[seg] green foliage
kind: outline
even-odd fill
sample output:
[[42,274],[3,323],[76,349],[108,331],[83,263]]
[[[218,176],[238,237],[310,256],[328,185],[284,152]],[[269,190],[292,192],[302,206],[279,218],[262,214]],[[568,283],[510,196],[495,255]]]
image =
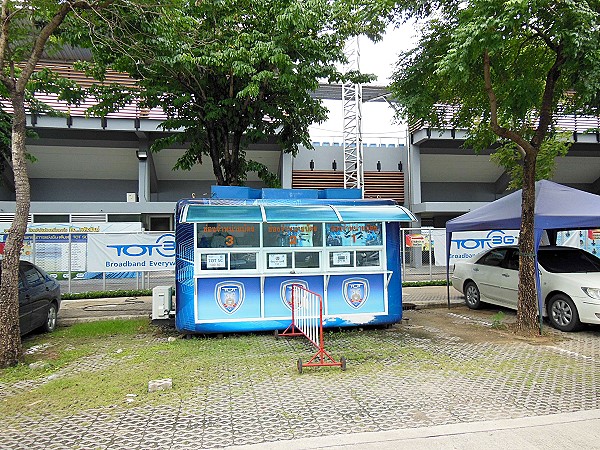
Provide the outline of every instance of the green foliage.
[[484,86],[483,69],[483,55],[486,50],[490,54],[492,84],[498,103],[498,120],[500,125],[521,134],[528,140],[532,139],[543,98],[548,72],[555,62],[558,48],[565,57],[550,106],[552,112],[573,110],[597,112],[597,103],[592,102],[600,90],[600,69],[597,64],[597,57],[600,52],[599,6],[597,1],[559,2],[548,0],[532,2],[522,1],[473,0],[467,2],[441,1],[439,12],[424,23],[420,40],[416,48],[401,54],[391,88],[398,102],[401,117],[417,120],[424,120],[434,127],[452,127],[469,129],[473,148],[487,148],[498,140],[489,127],[490,115],[490,102]]
[[[466,1],[440,0],[438,11],[426,18],[416,48],[402,54],[393,77],[391,89],[399,104],[399,115],[412,121],[423,121],[430,127],[439,129],[462,128],[468,131],[467,145],[478,151],[491,148],[499,149],[492,159],[505,168],[512,178],[511,188],[523,187],[522,217],[519,244],[522,253],[532,253],[534,249],[535,180],[551,176],[555,158],[566,153],[570,143],[560,136],[561,131],[556,122],[557,115],[574,112],[597,115],[599,111],[600,75],[600,2],[596,0],[470,0]],[[519,289],[519,311],[517,328],[524,331],[537,329],[537,310],[534,263],[530,263],[521,270]],[[400,8],[411,17],[422,17],[431,2],[419,3],[425,9],[401,3]]]
[[402,284],[403,287],[412,287],[433,286],[446,286],[447,284],[446,280],[428,280],[426,281],[404,281]]
[[86,299],[105,298],[130,297],[152,296],[152,289],[145,289],[143,290],[122,290],[100,291],[92,291],[77,293],[61,293],[61,299],[64,300]]
[[505,313],[502,311],[498,311],[497,313],[492,316],[492,322],[491,327],[495,329],[505,329],[506,325],[504,321],[506,317]]
[[[109,28],[98,20],[88,41],[94,53],[94,63],[86,66],[89,73],[99,74],[106,67],[125,72],[139,80],[139,92],[121,94],[121,101],[131,100],[136,94],[147,108],[162,108],[168,116],[161,126],[166,131],[181,130],[178,137],[168,137],[154,144],[153,150],[158,151],[177,142],[189,144],[175,168],[188,170],[208,156],[212,161],[213,171],[218,184],[243,184],[248,171],[255,171],[269,186],[279,183],[261,164],[245,160],[248,146],[274,137],[286,152],[297,154],[299,144],[311,148],[308,128],[312,123],[325,121],[327,111],[320,101],[310,96],[321,80],[338,81],[347,78],[364,81],[372,78],[355,73],[343,76],[335,65],[345,61],[344,44],[349,37],[365,28],[355,14],[358,7],[350,2],[319,0],[205,0],[197,3],[179,0],[160,2],[141,16],[138,9],[118,8],[108,20],[119,22],[119,26]],[[113,100],[98,104],[95,111],[104,114],[114,107]],[[81,42],[82,35],[76,34],[71,37]]]
[[[562,138],[556,137],[545,140],[542,144],[536,158],[537,162],[536,167],[536,180],[551,179],[554,172],[556,158],[566,156],[571,145],[571,141],[567,137],[563,136]],[[503,168],[509,173],[511,180],[508,185],[508,189],[519,189],[523,184],[523,173],[522,156],[514,143],[510,141],[499,147],[489,158]]]
[[264,182],[267,187],[272,188],[281,188],[281,183],[277,175],[269,171],[268,167],[262,163],[251,160],[246,161],[245,169],[242,169],[244,173],[252,172],[256,172],[260,179]]
[[11,144],[12,124],[11,126],[12,119],[11,115],[0,109],[0,171],[4,170],[7,164],[11,159]]

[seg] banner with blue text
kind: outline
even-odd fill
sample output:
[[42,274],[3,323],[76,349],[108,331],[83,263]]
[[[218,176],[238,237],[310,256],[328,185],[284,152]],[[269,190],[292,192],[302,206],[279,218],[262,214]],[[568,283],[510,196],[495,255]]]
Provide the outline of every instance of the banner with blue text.
[[135,272],[158,271],[171,270],[175,268],[175,237],[173,233],[161,233],[129,234],[88,234],[87,270],[102,272],[122,272],[126,271]]

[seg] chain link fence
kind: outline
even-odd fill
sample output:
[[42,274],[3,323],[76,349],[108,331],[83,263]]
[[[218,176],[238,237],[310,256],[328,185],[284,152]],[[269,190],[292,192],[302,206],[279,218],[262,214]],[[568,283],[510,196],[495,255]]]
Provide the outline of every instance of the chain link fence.
[[442,253],[445,253],[445,229],[443,228],[401,228],[401,237],[402,281],[423,281],[446,280],[446,271],[445,258],[438,255],[438,260],[436,265],[435,248],[436,241],[440,243],[440,248],[444,250]]
[[[163,285],[175,285],[175,276],[173,270],[146,272],[93,272],[87,271],[87,233],[75,232],[62,232],[58,233],[28,233],[25,238],[21,255],[21,259],[30,261],[42,268],[58,281],[62,293],[76,293],[94,291],[151,289],[156,286]],[[155,232],[136,232],[136,234],[158,234]]]
[[[26,235],[21,259],[29,260],[45,270],[59,282],[62,293],[76,293],[94,291],[151,289],[158,285],[175,285],[175,275],[173,270],[146,272],[90,272],[86,271],[87,257],[87,233],[32,233]],[[440,261],[440,265],[436,265],[435,250],[435,240],[444,239],[445,229],[423,228],[401,228],[401,247],[402,281],[423,281],[444,280],[446,276],[445,261]],[[141,232],[150,234],[153,232]]]

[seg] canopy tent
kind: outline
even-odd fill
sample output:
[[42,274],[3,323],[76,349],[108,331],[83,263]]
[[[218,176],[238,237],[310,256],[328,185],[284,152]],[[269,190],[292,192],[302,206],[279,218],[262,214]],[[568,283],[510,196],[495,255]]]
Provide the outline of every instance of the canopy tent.
[[[545,180],[536,182],[534,222],[535,244],[535,256],[537,265],[537,253],[544,230],[588,229],[600,226],[600,196]],[[519,229],[521,224],[521,209],[522,191],[519,190],[493,202],[446,222],[446,245],[447,281],[449,276],[449,264],[452,232],[467,231],[505,229]],[[536,282],[538,297],[538,304],[541,313],[542,303],[538,270],[536,273]]]

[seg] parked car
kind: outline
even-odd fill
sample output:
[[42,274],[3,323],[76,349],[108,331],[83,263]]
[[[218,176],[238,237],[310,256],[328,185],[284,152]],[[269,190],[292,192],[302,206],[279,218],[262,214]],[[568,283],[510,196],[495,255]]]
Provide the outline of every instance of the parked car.
[[49,275],[45,271],[31,263],[26,261],[21,261],[19,267],[19,307],[20,329],[22,335],[26,334],[39,328],[45,331],[50,332],[54,330],[56,326],[58,312],[61,300],[59,284]]
[[[543,315],[547,316],[552,326],[563,331],[573,331],[579,329],[582,323],[600,324],[600,259],[588,252],[577,248],[554,246],[539,247],[538,258],[543,306]],[[518,286],[519,250],[517,246],[504,246],[493,248],[456,264],[452,276],[452,286],[465,295],[466,306],[473,309],[480,308],[483,302],[513,309],[517,309]]]

